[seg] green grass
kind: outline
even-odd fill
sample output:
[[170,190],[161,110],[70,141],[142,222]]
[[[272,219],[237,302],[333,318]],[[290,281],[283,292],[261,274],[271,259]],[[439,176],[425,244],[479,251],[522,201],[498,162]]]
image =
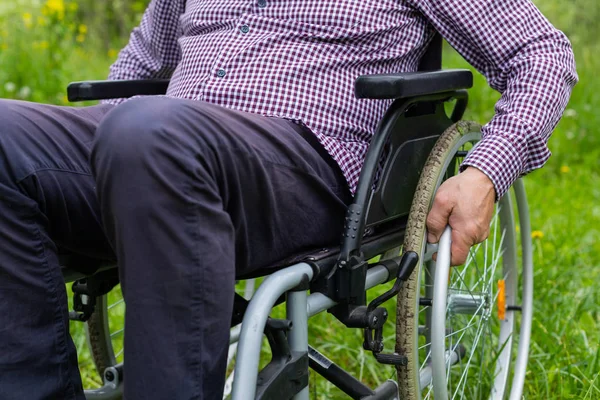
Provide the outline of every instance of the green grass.
[[[535,240],[535,281],[534,316],[530,359],[525,386],[525,397],[533,399],[596,399],[600,397],[600,204],[600,117],[597,111],[600,107],[600,96],[596,76],[600,66],[596,45],[587,45],[577,35],[576,27],[568,26],[567,32],[573,32],[580,83],[575,89],[566,114],[549,142],[554,155],[543,169],[532,173],[526,180],[531,212],[532,229],[542,232],[544,236]],[[50,49],[58,49],[59,60],[46,49],[34,49],[34,43],[48,37],[45,30],[25,29],[19,17],[5,18],[16,9],[1,3],[0,11],[0,96],[64,104],[64,87],[70,80],[103,79],[114,53],[110,57],[93,42],[78,43],[72,27],[53,32]],[[395,376],[392,368],[379,366],[370,354],[363,352],[361,331],[346,329],[329,315],[323,314],[311,319],[311,344],[326,353],[329,357],[367,383],[373,386]],[[483,77],[477,76],[475,86],[470,92],[470,104],[466,118],[486,122],[493,114],[493,106],[499,95],[488,89]],[[311,391],[313,399],[330,399],[345,398],[338,390],[313,374]],[[86,384],[93,382],[95,376],[87,352],[81,351],[82,373]],[[394,321],[394,306],[391,301],[388,305],[392,317],[386,328],[386,349],[393,349]],[[464,67],[465,63],[458,56],[448,53],[445,58],[445,67]],[[85,348],[84,334],[80,325],[72,324],[73,335],[80,348]],[[550,12],[557,1],[539,1]],[[558,23],[567,17],[557,12],[552,20]],[[50,65],[54,68],[35,68]]]

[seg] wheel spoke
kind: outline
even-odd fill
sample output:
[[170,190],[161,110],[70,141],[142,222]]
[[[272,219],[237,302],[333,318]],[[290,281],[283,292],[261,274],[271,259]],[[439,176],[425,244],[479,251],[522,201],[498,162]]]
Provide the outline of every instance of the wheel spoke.
[[[469,371],[470,364],[473,357],[469,357],[460,379],[458,383],[458,386],[460,389],[462,381],[466,383],[466,376]],[[480,338],[483,331],[483,324],[479,324],[479,326],[474,340],[472,346],[472,348],[476,348]],[[451,398],[454,399],[455,395]]]
[[112,338],[118,335],[119,335],[124,332],[124,328],[120,328],[122,329],[119,329],[115,331],[110,333],[110,337]]
[[124,303],[124,299],[121,298],[121,299],[117,301],[114,303],[113,303],[107,307],[107,310],[110,310],[115,307],[119,305]]
[[115,355],[115,357],[116,359],[122,355],[124,351],[124,348],[122,348],[122,349],[118,351]]

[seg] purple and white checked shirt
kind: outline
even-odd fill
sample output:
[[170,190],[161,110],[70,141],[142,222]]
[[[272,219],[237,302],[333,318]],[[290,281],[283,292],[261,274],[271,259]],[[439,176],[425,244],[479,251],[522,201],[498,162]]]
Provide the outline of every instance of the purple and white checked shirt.
[[471,64],[485,75],[491,87],[502,93],[493,119],[484,126],[484,139],[462,164],[477,167],[492,178],[499,198],[518,177],[543,165],[550,155],[547,140],[561,116],[577,78],[571,46],[564,34],[554,28],[529,0],[152,0],[139,27],[134,30],[129,42],[111,68],[110,79],[172,78],[166,96],[200,100],[243,111],[298,121],[310,129],[340,166],[354,192],[366,151],[377,124],[392,101],[355,99],[353,90],[358,75],[415,71],[435,29]]

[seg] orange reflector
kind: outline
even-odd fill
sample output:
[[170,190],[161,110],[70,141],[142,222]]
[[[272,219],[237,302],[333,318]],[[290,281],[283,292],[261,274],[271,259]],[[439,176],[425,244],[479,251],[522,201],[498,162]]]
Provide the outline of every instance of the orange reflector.
[[504,320],[505,318],[506,307],[505,286],[505,281],[503,280],[498,280],[498,295],[497,299],[498,309],[498,319],[500,320]]

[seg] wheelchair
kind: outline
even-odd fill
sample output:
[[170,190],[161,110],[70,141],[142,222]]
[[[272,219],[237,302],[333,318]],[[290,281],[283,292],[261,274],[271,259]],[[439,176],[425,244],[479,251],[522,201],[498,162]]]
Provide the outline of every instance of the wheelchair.
[[[293,256],[281,262],[281,268],[267,276],[250,301],[236,293],[229,343],[238,343],[231,398],[235,400],[266,399],[308,400],[309,369],[325,378],[352,399],[521,399],[527,365],[532,319],[533,278],[532,245],[525,189],[521,179],[514,184],[511,192],[498,201],[487,241],[472,247],[466,265],[450,268],[450,227],[446,228],[438,245],[427,244],[425,221],[437,189],[443,181],[457,173],[461,161],[481,138],[481,126],[461,119],[467,106],[467,90],[474,83],[470,70],[441,70],[442,40],[436,33],[416,73],[360,76],[354,85],[357,98],[388,99],[391,103],[371,140],[352,205],[348,207],[339,245]],[[87,399],[120,399],[123,374],[122,327],[112,327],[110,313],[124,314],[124,303],[112,289],[118,284],[117,268],[109,263],[70,255],[62,258],[65,282],[73,282],[73,320],[87,322],[87,335],[92,357],[104,386],[86,391]],[[395,367],[397,376],[371,389],[309,344],[308,328],[309,318],[326,310],[347,327],[362,329],[364,347],[380,364]],[[168,80],[141,81],[93,81],[72,83],[68,89],[69,100],[75,101],[165,94]],[[381,305],[396,297],[395,351],[384,350],[384,329],[389,312]],[[272,359],[259,370],[262,337],[267,337]],[[394,282],[390,289],[368,302],[366,291],[387,282]],[[286,318],[279,319],[270,317],[273,306],[285,302]],[[265,274],[260,271],[237,279],[251,279]],[[451,114],[446,112],[450,101],[455,101]]]

